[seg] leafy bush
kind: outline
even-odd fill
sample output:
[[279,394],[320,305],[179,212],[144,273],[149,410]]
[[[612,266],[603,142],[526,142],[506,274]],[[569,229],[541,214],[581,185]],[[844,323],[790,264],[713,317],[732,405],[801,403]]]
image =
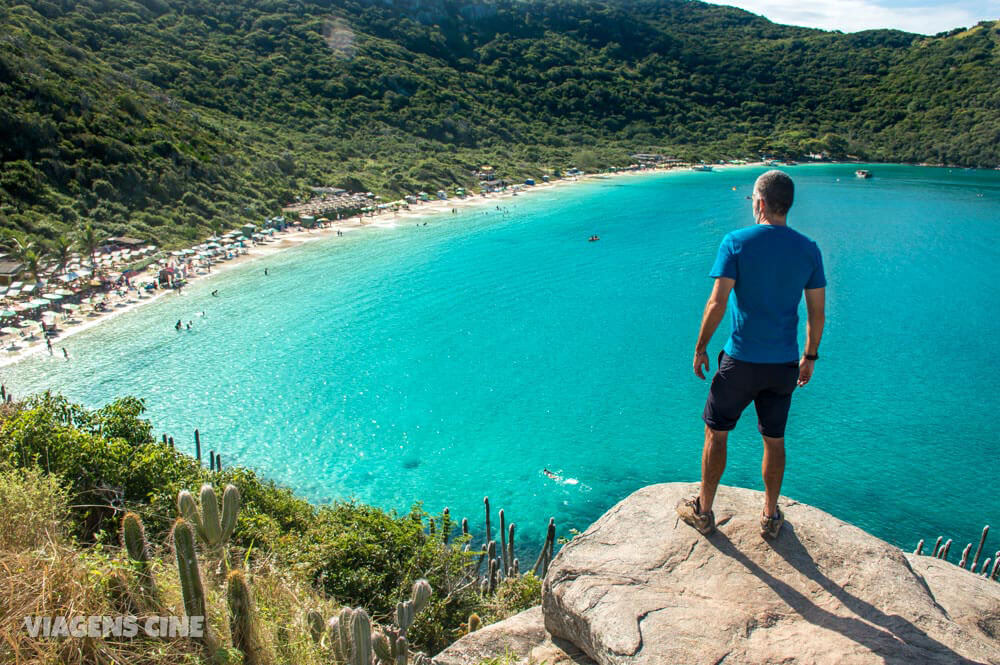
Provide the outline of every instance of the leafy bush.
[[65,522],[69,512],[69,499],[59,477],[46,474],[37,469],[14,469],[0,472],[0,504],[3,508],[4,528],[0,529],[0,551],[22,551],[34,549],[52,540],[59,541],[64,534]]

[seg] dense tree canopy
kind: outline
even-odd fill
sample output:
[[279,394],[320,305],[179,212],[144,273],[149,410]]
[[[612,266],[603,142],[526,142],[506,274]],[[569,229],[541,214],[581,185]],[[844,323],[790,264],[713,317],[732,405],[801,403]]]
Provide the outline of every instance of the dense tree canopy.
[[629,152],[654,150],[700,159],[823,151],[878,160],[927,161],[991,167],[1000,164],[1000,88],[993,79],[1000,68],[1000,23],[994,22],[930,38],[889,30],[848,34],[782,26],[740,10],[685,0],[479,0],[470,4],[433,0],[0,0],[0,161],[0,226],[49,244],[89,220],[104,234],[125,233],[173,245],[195,240],[216,229],[275,212],[311,185],[341,185],[394,197],[414,190],[473,184],[472,169],[489,162],[507,176],[535,175],[585,160],[594,165],[625,164]]

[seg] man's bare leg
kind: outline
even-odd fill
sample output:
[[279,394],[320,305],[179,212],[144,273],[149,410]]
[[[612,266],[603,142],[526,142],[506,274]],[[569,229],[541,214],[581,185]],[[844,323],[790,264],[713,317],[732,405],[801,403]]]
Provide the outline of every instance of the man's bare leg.
[[713,430],[706,425],[705,430],[705,439],[702,460],[702,480],[699,498],[701,513],[705,514],[712,510],[715,495],[726,465],[728,431],[719,431]]
[[777,509],[777,503],[781,488],[785,466],[785,456],[784,438],[774,438],[762,436],[764,444],[764,452],[762,464],[762,475],[765,486],[765,515],[770,516],[776,515]]

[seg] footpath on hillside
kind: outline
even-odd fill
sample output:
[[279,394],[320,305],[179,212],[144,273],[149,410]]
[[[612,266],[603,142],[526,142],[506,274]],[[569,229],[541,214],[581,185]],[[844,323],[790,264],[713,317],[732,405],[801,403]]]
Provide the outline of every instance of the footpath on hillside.
[[466,636],[433,659],[437,665],[474,665],[487,658],[513,652],[519,665],[544,662],[548,665],[600,665],[873,664],[1000,664],[1000,584],[940,559],[911,555],[816,508],[781,497],[787,521],[777,539],[768,542],[760,537],[758,519],[764,497],[761,492],[729,487],[720,488],[715,508],[719,531],[705,538],[677,518],[674,508],[679,501],[698,492],[696,484],[674,483],[645,486],[617,504],[562,549],[552,562],[544,582],[542,605]]

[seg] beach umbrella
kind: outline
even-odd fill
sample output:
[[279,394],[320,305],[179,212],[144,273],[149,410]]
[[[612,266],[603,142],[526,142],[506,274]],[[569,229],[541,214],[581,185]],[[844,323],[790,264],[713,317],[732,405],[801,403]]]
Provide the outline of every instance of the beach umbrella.
[[41,297],[50,301],[57,301],[62,299],[63,297],[62,295],[55,293],[48,293],[50,294],[45,294]]
[[23,306],[25,310],[31,310],[36,309],[40,306],[39,304],[32,301],[33,302],[24,303]]
[[49,302],[48,300],[41,298],[36,298],[29,301],[29,304],[33,304],[36,306],[48,306]]
[[12,317],[16,315],[16,312],[12,310],[0,310],[0,318],[8,318]]
[[16,325],[21,328],[26,328],[31,327],[37,325],[37,322],[30,320],[22,320]]
[[58,289],[54,292],[58,295],[65,296],[70,296],[74,295],[72,291],[68,289],[62,288]]
[[5,327],[1,328],[0,327],[0,331],[7,335],[16,335],[20,333],[20,331],[18,328],[10,327]]
[[63,310],[70,311],[77,311],[80,307],[79,305],[70,303],[63,303],[61,306]]

